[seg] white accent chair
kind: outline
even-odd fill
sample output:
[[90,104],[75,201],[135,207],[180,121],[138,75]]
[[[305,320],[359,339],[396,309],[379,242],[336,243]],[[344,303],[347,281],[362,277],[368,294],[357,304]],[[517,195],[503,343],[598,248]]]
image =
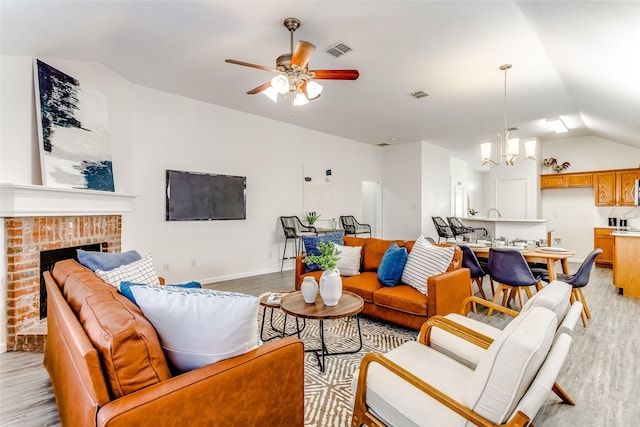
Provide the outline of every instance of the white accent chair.
[[[529,299],[520,312],[515,311],[477,297],[471,297],[466,299],[460,314],[454,313],[448,314],[444,317],[477,333],[476,340],[482,341],[482,345],[475,345],[454,335],[439,329],[434,330],[431,336],[430,346],[435,349],[474,369],[490,344],[502,333],[500,329],[477,320],[465,316],[469,311],[469,305],[483,305],[496,310],[515,317],[535,307],[544,307],[553,311],[556,316],[558,327],[557,325],[556,337],[563,333],[572,335],[576,327],[582,311],[582,305],[578,300],[571,304],[571,298],[572,286],[557,280],[544,287]],[[558,384],[554,384],[552,390],[565,404],[576,405],[569,396]]]
[[408,342],[384,355],[372,353],[363,358],[357,379],[353,415],[351,426],[355,427],[364,424],[371,426],[460,426],[472,424],[483,426],[524,426],[529,424],[544,402],[567,356],[572,339],[570,335],[562,333],[556,336],[557,323],[555,314],[545,307],[535,307],[518,316],[506,326],[482,355],[475,370],[430,347],[432,332],[439,328],[464,339],[476,342],[475,332],[441,316],[434,316],[426,322],[421,330],[418,342]]

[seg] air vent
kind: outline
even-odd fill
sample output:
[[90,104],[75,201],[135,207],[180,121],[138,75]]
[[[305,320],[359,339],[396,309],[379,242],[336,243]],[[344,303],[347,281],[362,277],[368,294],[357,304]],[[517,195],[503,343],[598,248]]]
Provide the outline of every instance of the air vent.
[[429,94],[421,90],[419,91],[418,91],[410,93],[410,95],[417,99],[423,98],[429,96]]
[[340,42],[337,43],[327,48],[325,51],[331,55],[335,57],[339,57],[347,53],[353,49],[345,44]]

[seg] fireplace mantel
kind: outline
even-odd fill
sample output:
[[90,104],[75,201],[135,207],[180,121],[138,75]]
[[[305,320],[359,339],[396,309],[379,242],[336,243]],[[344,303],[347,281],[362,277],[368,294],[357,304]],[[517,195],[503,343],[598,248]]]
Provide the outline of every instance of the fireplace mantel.
[[104,191],[58,188],[35,185],[0,184],[0,217],[84,216],[93,215],[117,215],[132,212],[131,204],[136,195]]

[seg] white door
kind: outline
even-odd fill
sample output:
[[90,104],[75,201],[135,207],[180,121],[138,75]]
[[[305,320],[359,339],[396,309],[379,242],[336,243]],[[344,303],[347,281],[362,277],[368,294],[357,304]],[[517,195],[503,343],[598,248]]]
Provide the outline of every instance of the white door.
[[496,184],[496,208],[500,211],[502,218],[509,219],[526,219],[526,179],[512,179],[510,180],[498,180]]
[[371,224],[372,234],[371,232],[372,237],[377,237],[382,236],[381,223],[382,223],[381,206],[382,206],[381,185],[379,182],[366,181],[362,181],[362,218],[357,218],[361,223]]

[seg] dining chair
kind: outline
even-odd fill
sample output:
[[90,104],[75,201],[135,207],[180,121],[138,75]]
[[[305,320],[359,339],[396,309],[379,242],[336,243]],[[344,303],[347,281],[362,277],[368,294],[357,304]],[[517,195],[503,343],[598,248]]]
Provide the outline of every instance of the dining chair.
[[[509,248],[489,248],[488,268],[491,279],[498,283],[494,296],[493,302],[497,303],[499,296],[503,295],[502,305],[506,306],[508,302],[517,295],[520,303],[520,308],[524,307],[522,292],[523,287],[529,299],[533,295],[529,287],[534,286],[538,290],[542,288],[540,276],[534,276],[521,252],[517,250]],[[491,316],[494,308],[490,308],[487,315]]]
[[371,237],[371,227],[369,224],[359,223],[354,216],[350,215],[345,216],[340,216],[340,220],[345,233],[345,235],[352,235],[356,236],[360,234],[369,234],[369,237]]
[[450,226],[442,217],[436,216],[432,216],[432,220],[434,224],[436,231],[438,235],[438,244],[441,238],[447,239],[454,239],[455,236]]
[[[582,303],[583,309],[581,313],[582,322],[584,327],[587,327],[587,320],[592,318],[582,291],[582,288],[586,286],[589,282],[590,276],[596,257],[604,251],[600,248],[596,248],[588,254],[574,275],[559,273],[557,275],[557,280],[565,282],[572,286],[572,291],[571,295],[572,301],[578,301]],[[542,274],[542,280],[549,281],[549,276]]]
[[[281,263],[281,272],[282,272],[285,259],[292,259],[296,256],[302,254],[302,245],[300,240],[302,236],[314,236],[318,234],[316,228],[313,226],[304,225],[300,219],[296,216],[281,216],[280,219],[285,237],[285,243]],[[293,239],[294,249],[294,256],[290,257],[286,257],[287,242]]]
[[[463,256],[462,259],[462,267],[470,269],[471,283],[471,293],[474,294],[473,289],[473,284],[476,284],[482,297],[486,300],[486,296],[483,287],[483,278],[489,274],[481,265],[472,249],[466,245],[459,245],[462,251]],[[489,277],[490,280],[492,293],[495,293],[493,280]],[[473,305],[474,313],[475,311],[475,305]]]

